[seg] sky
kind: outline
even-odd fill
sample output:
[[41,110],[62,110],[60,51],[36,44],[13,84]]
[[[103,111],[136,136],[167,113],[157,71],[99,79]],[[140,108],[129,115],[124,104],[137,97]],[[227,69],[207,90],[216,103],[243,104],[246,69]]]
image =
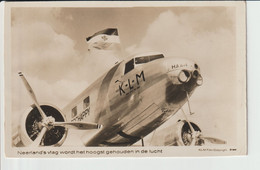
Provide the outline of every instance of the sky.
[[[196,90],[190,100],[192,109],[196,114],[190,118],[198,123],[207,135],[222,138],[233,144],[237,141],[236,136],[237,132],[237,117],[236,113],[239,105],[238,92],[236,85],[238,83],[236,51],[236,23],[235,8],[218,6],[214,7],[161,7],[101,8],[11,8],[11,19],[12,87],[12,115],[21,115],[32,103],[17,73],[22,71],[34,90],[39,101],[53,104],[62,109],[68,103],[114,64],[110,53],[104,52],[90,53],[85,39],[96,32],[106,28],[118,28],[119,36],[124,53],[122,57],[139,52],[160,51],[167,57],[182,57],[196,61],[201,68],[204,84]],[[13,125],[17,124],[19,116],[13,116]],[[165,127],[177,120],[171,120],[164,125]]]

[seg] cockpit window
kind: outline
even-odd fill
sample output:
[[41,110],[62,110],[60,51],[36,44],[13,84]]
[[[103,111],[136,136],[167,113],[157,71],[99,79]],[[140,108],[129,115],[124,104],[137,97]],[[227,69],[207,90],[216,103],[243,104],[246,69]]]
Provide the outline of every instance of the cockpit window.
[[134,59],[132,59],[126,63],[125,66],[125,70],[124,74],[125,74],[129,72],[133,69],[134,69]]
[[126,74],[132,70],[134,69],[135,65],[140,64],[142,64],[150,62],[157,59],[164,58],[163,54],[156,54],[158,55],[153,55],[138,57],[132,59],[125,64],[125,70],[124,74]]
[[165,57],[161,54],[157,54],[159,55],[152,55],[148,56],[136,57],[135,60],[135,64],[139,64],[148,63],[148,62],[158,59],[163,58]]
[[146,57],[139,57],[135,58],[135,64],[139,64],[146,63],[150,61],[149,57],[145,56]]

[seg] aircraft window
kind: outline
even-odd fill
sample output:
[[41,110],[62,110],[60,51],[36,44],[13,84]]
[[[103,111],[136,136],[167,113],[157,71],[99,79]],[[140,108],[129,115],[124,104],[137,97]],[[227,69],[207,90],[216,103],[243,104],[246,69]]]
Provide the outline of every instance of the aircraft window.
[[90,100],[89,96],[83,100],[83,109],[85,109],[89,106],[90,102]]
[[131,59],[130,61],[125,64],[125,70],[124,74],[125,74],[132,70],[133,68],[134,70],[134,59]]
[[72,110],[72,115],[71,116],[72,118],[76,116],[77,114],[77,106],[75,106]]
[[159,55],[155,55],[148,57],[150,58],[150,62],[151,61],[158,59],[163,58],[165,57],[161,54]]
[[147,57],[139,57],[135,58],[135,64],[138,64],[145,63],[149,62],[149,57],[145,56]]
[[148,63],[148,62],[158,59],[163,58],[165,57],[161,54],[157,54],[159,55],[153,55],[140,57],[136,57],[135,60],[135,64],[139,64]]

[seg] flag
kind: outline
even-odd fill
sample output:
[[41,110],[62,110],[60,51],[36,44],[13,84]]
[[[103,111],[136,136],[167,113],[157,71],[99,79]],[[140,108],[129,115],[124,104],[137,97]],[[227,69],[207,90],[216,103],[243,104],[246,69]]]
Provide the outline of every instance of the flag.
[[115,28],[109,28],[98,32],[91,36],[86,38],[86,40],[89,46],[89,50],[92,47],[101,50],[108,50],[112,49],[112,46],[116,45],[114,44],[119,45],[120,43],[120,42],[117,29]]

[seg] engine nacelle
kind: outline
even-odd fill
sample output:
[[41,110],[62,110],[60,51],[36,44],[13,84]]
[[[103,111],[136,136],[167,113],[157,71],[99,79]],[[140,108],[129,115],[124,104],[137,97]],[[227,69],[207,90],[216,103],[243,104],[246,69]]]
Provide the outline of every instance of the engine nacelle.
[[[165,137],[164,145],[169,146],[169,145],[178,146],[190,146],[192,143],[192,139],[193,141],[191,130],[187,121],[183,120],[179,120],[173,127],[170,128],[174,130],[169,132]],[[201,132],[201,129],[195,123],[191,122],[190,122],[195,131]],[[198,139],[195,143],[195,145],[199,146],[204,144],[204,140],[202,139]]]
[[[33,105],[32,107],[28,108],[21,119],[19,131],[21,140],[23,144],[23,145],[28,146],[33,143],[34,140],[36,139],[42,128],[41,122],[42,120],[40,113],[37,108]],[[65,140],[67,136],[67,128],[60,126],[56,126],[49,129],[48,129],[42,140],[41,145],[44,146],[60,146]],[[57,122],[65,122],[65,118],[61,112],[57,107],[47,104],[43,104],[45,105],[41,105],[42,110],[43,110],[47,117],[52,116],[55,120]]]

